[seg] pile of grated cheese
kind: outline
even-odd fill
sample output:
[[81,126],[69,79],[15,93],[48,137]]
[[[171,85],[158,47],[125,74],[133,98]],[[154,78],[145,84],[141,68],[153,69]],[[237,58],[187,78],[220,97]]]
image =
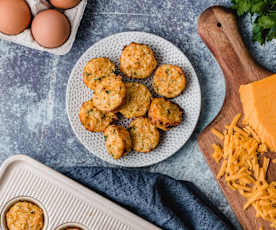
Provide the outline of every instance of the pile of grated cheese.
[[244,210],[251,206],[255,208],[257,218],[261,218],[270,222],[271,222],[271,227],[276,228],[276,181],[268,183],[266,179],[267,170],[270,162],[270,158],[263,157],[262,163],[260,159],[260,155],[268,151],[267,145],[263,144],[257,134],[248,126],[241,128],[237,125],[242,114],[238,114],[234,119],[230,125],[225,127],[225,131],[222,133],[215,129],[212,129],[212,133],[223,141],[223,145],[213,144],[214,152],[212,156],[217,163],[223,161],[217,177],[219,179],[224,178],[227,183],[232,190],[237,191],[248,200],[244,206]]

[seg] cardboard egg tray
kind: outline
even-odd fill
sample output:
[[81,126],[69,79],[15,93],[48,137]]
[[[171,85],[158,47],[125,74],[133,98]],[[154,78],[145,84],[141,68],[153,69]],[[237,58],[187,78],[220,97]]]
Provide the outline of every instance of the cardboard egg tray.
[[144,229],[156,230],[160,229],[142,219],[103,197],[72,180],[40,163],[24,155],[18,155],[10,158],[4,162],[0,169],[0,196],[1,230],[8,230],[6,226],[5,219],[6,213],[13,204],[18,201],[30,201],[42,208],[44,213],[44,225],[43,230],[60,230],[69,227],[78,227],[84,230],[146,230]]
[[[71,33],[69,38],[61,47],[51,49],[42,47],[33,39],[30,28],[27,29],[23,32],[17,35],[6,35],[0,32],[0,38],[9,41],[25,46],[31,48],[52,53],[56,55],[64,55],[70,51],[75,40],[77,32],[79,26],[85,10],[87,4],[87,0],[82,0],[77,6],[71,9],[65,10],[64,13],[68,18],[71,24]],[[45,0],[25,0],[29,5],[33,16],[35,16],[37,13],[50,7],[49,3]]]

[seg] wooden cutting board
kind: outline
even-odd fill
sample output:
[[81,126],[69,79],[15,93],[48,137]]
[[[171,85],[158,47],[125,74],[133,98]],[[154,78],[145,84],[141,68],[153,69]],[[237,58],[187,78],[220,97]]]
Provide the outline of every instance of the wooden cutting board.
[[[246,84],[258,80],[273,74],[255,62],[249,53],[243,42],[238,29],[236,16],[231,10],[223,7],[215,6],[206,10],[200,17],[198,23],[198,32],[205,43],[211,51],[223,70],[226,86],[226,94],[224,104],[221,110],[215,119],[203,131],[199,136],[198,141],[199,146],[207,161],[215,177],[217,175],[221,165],[216,163],[212,157],[213,150],[212,143],[219,143],[218,139],[211,133],[211,129],[215,128],[222,131],[226,124],[230,124],[236,114],[242,113],[242,107],[239,95],[239,88],[241,84]],[[265,229],[270,229],[269,223],[255,218],[255,209],[252,207],[243,212],[243,207],[245,200],[239,193],[232,190],[224,182],[224,178],[218,181],[223,192],[244,229],[249,230],[258,229],[262,226]],[[276,164],[270,164],[268,175],[268,181],[276,180]],[[272,153],[264,154],[271,158],[275,158]]]

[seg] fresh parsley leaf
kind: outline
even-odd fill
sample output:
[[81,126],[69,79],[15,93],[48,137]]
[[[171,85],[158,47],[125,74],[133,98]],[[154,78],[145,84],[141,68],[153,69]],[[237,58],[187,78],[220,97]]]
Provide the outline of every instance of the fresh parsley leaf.
[[87,77],[91,75],[89,72],[85,72],[85,76]]
[[263,36],[263,30],[259,25],[255,24],[254,23],[253,32],[253,41],[259,42],[260,44],[264,44],[265,40]]
[[263,11],[266,5],[266,3],[262,0],[263,1],[259,1],[258,3],[252,5],[251,10],[251,14],[255,14],[254,13],[258,14],[262,14]]
[[276,39],[276,0],[232,0],[233,5],[233,9],[235,9],[238,15],[238,16],[242,16],[248,13],[252,16],[255,15],[255,19],[253,23],[253,41],[257,41],[261,44],[265,44],[263,43]]
[[262,15],[264,16],[260,16],[257,21],[258,25],[264,29],[268,29],[272,28],[275,24],[275,22],[272,17],[267,15]]
[[233,0],[234,6],[233,8],[237,10],[238,17],[239,16],[241,16],[245,14],[250,11],[250,10],[252,6],[251,0]]
[[275,38],[276,38],[276,25],[274,25],[269,31],[266,38],[266,41],[270,41]]

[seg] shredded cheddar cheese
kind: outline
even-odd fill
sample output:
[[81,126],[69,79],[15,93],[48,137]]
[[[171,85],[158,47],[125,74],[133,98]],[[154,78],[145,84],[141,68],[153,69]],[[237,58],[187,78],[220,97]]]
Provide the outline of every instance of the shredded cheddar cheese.
[[214,151],[213,155],[212,155],[216,162],[219,163],[223,156],[223,152],[221,147],[219,145],[213,144],[213,147]]
[[214,128],[212,128],[212,133],[218,137],[219,139],[223,140],[224,139],[224,135]]
[[[213,134],[223,141],[223,145],[213,144],[214,152],[212,156],[217,163],[222,162],[220,169],[217,175],[218,179],[224,178],[226,182],[232,190],[239,192],[244,197],[248,199],[244,206],[244,210],[248,209],[252,205],[256,212],[256,217],[258,217],[268,221],[271,223],[271,227],[276,228],[276,181],[269,183],[267,182],[266,177],[270,162],[270,159],[265,157],[261,160],[260,156],[268,151],[268,147],[263,143],[261,141],[256,132],[249,126],[242,128],[237,125],[242,114],[238,114],[233,120],[231,124],[225,126],[225,129],[222,133],[215,129],[211,129]],[[276,164],[276,159],[271,161]]]

